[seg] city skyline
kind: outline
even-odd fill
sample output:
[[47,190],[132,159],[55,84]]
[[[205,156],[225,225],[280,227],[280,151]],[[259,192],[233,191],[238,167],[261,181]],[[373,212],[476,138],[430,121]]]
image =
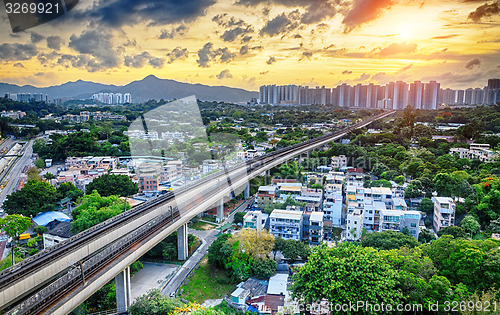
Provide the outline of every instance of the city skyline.
[[257,101],[259,104],[290,105],[330,104],[345,107],[403,109],[408,105],[417,109],[436,109],[441,105],[490,105],[500,102],[500,79],[489,79],[487,85],[483,88],[452,89],[448,88],[441,88],[440,83],[435,81],[423,82],[417,80],[409,84],[403,81],[390,82],[385,85],[379,85],[372,83],[364,85],[360,83],[353,86],[344,83],[335,87],[318,86],[314,87],[291,85],[264,85],[259,88],[259,97]]
[[[257,91],[259,86],[273,83],[318,86],[335,86],[342,83],[353,85],[370,83],[385,84],[389,82],[418,80],[425,81],[436,80],[444,87],[456,89],[483,87],[486,78],[499,77],[500,41],[497,4],[480,1],[462,1],[434,0],[422,2],[353,0],[345,2],[321,0],[308,1],[248,0],[137,1],[117,0],[108,2],[80,3],[63,17],[27,31],[17,33],[5,32],[1,35],[0,54],[0,81],[13,84],[43,86],[55,85],[80,79],[119,85],[151,75],[183,82],[236,87]],[[6,14],[2,11],[0,21],[6,29],[10,29]]]

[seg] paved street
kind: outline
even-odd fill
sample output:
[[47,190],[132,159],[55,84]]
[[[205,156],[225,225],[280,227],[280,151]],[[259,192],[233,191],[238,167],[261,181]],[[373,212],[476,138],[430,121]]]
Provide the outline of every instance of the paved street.
[[146,293],[151,289],[160,287],[163,281],[170,275],[175,271],[178,266],[169,264],[155,263],[144,262],[143,264],[144,268],[140,270],[131,277],[131,295],[132,299],[133,299]]
[[[164,295],[168,295],[172,292],[177,291],[182,283],[189,273],[202,259],[206,255],[208,251],[208,247],[212,244],[216,237],[215,235],[219,233],[218,229],[202,231],[190,229],[189,228],[188,233],[194,235],[198,237],[202,240],[202,244],[189,258],[182,266],[177,272],[166,286],[162,292]],[[222,222],[218,226],[222,226],[227,223],[233,221],[235,212],[240,212],[245,210],[248,203],[252,201],[252,198],[242,204],[239,208]]]

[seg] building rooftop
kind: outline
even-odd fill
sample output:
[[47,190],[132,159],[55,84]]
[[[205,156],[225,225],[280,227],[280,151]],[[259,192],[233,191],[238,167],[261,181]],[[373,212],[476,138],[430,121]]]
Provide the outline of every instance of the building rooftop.
[[317,221],[321,222],[323,221],[324,213],[325,212],[311,212],[309,221]]
[[406,208],[407,206],[406,201],[402,198],[393,198],[393,203],[394,207],[402,207]]
[[32,221],[37,225],[45,226],[54,221],[63,222],[70,222],[71,218],[67,215],[61,212],[51,211],[47,212],[45,212],[38,215],[33,218]]
[[442,203],[453,203],[453,199],[449,197],[433,197],[433,199],[437,201],[437,202],[441,204]]
[[281,295],[281,294],[285,295],[287,294],[287,290],[288,274],[284,274],[278,273],[270,278],[269,281],[268,289],[267,290],[267,294]]
[[300,220],[302,217],[302,212],[290,210],[274,209],[269,217],[272,218],[291,219],[296,220]]
[[288,191],[297,192],[301,192],[301,187],[299,186],[281,186],[280,189],[280,191]]
[[47,234],[55,236],[58,236],[62,238],[69,238],[75,234],[70,231],[71,227],[71,222],[67,222],[63,221],[65,222],[60,222],[56,224],[55,228],[49,230],[44,233]]

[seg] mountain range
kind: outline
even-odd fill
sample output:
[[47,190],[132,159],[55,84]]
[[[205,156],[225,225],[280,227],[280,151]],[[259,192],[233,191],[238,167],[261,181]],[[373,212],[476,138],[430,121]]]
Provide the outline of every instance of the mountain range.
[[80,80],[73,82],[68,82],[61,85],[45,87],[41,88],[30,85],[19,86],[14,84],[0,83],[0,97],[7,93],[40,93],[47,94],[51,100],[59,98],[68,99],[89,99],[95,93],[104,92],[123,93],[131,93],[133,102],[146,101],[152,99],[161,99],[170,100],[176,98],[181,98],[194,95],[200,100],[213,101],[235,102],[236,103],[247,102],[254,98],[258,98],[258,92],[249,91],[244,89],[221,86],[211,86],[200,84],[190,84],[167,79],[160,79],[153,75],[150,75],[141,80],[134,81],[126,85],[121,86],[104,84]]

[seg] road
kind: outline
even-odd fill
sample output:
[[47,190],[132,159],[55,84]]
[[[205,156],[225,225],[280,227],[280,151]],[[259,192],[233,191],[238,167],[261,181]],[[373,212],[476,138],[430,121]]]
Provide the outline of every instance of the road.
[[[189,229],[188,233],[196,236],[202,240],[202,244],[188,259],[171,279],[162,291],[162,295],[163,294],[168,296],[171,292],[177,292],[182,283],[189,273],[203,258],[207,253],[209,247],[217,237],[216,236],[220,231],[216,229],[204,231]],[[240,207],[218,225],[221,226],[229,222],[232,222],[234,218],[234,214],[237,212],[245,211],[248,204],[253,201],[252,198],[243,203]]]
[[23,157],[18,158],[14,165],[7,174],[8,182],[4,188],[0,193],[0,205],[2,204],[8,195],[12,193],[15,189],[26,165],[30,165],[32,162],[31,158],[33,153],[32,144],[33,146],[33,140],[31,140],[25,145]]

